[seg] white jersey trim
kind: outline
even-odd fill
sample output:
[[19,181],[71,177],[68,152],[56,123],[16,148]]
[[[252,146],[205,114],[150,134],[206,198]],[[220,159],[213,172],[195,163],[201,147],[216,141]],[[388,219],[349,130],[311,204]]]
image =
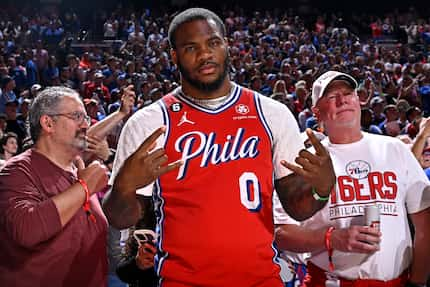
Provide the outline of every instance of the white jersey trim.
[[179,92],[179,88],[174,91],[173,92],[176,97],[190,106],[196,109],[206,113],[213,114],[217,114],[222,112],[230,107],[236,103],[241,95],[242,89],[240,86],[232,82],[231,82],[233,86],[232,92],[229,99],[219,107],[213,110],[193,102],[185,97]]

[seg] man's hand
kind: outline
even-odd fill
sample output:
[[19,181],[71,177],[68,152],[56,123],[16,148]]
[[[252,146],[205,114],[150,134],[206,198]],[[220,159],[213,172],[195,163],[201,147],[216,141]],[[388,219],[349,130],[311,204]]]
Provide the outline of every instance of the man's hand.
[[91,163],[86,167],[83,161],[80,157],[76,158],[75,163],[78,169],[78,178],[83,179],[87,184],[91,195],[101,190],[107,186],[108,181],[107,168],[99,162],[95,161]]
[[420,122],[419,129],[419,134],[423,135],[426,138],[430,136],[430,118],[422,118]]
[[133,195],[137,189],[144,187],[154,181],[160,176],[168,172],[178,168],[182,165],[182,161],[180,160],[167,164],[168,158],[163,148],[154,149],[156,145],[156,141],[159,136],[165,132],[165,127],[163,126],[154,131],[141,145],[124,163],[115,179],[114,189],[120,191],[133,192]]
[[331,237],[333,249],[345,252],[367,253],[371,253],[379,250],[379,245],[381,238],[381,234],[377,229],[366,226],[361,226],[353,225],[348,228],[334,229]]
[[302,176],[304,180],[317,189],[318,194],[325,197],[329,195],[335,183],[335,174],[330,155],[313,133],[311,129],[307,129],[306,132],[309,139],[316,152],[314,155],[306,149],[301,150],[295,160],[295,164],[289,163],[284,160],[280,162],[282,165],[291,170],[296,174]]
[[143,207],[136,198],[136,190],[144,187],[152,183],[160,176],[168,172],[178,168],[184,163],[180,160],[168,164],[168,158],[163,148],[155,149],[157,139],[166,131],[166,127],[162,126],[156,130],[125,160],[114,181],[113,188],[105,195],[103,203],[103,209],[107,218],[112,225],[118,229],[123,229],[135,224],[141,216]]
[[121,98],[121,105],[119,111],[121,113],[125,114],[126,116],[130,114],[135,103],[135,97],[136,97],[133,85],[129,85],[125,88],[124,89]]
[[143,270],[154,267],[154,259],[156,251],[156,247],[151,244],[146,242],[139,246],[137,255],[135,256],[136,264],[139,269]]
[[88,146],[86,150],[86,151],[91,153],[93,154],[104,161],[105,161],[109,158],[110,152],[108,144],[106,140],[100,140],[98,137],[94,136],[87,136],[87,140]]

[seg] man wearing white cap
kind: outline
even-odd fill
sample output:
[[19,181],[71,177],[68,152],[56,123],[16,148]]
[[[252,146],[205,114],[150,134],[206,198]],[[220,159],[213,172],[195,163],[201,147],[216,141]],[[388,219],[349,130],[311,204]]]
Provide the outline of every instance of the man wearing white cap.
[[[313,111],[329,137],[322,142],[329,152],[333,162],[337,180],[336,187],[328,197],[314,196],[317,200],[329,202],[324,208],[299,226],[289,225],[279,226],[276,231],[276,240],[279,248],[296,252],[311,252],[311,257],[308,263],[308,275],[305,281],[305,286],[424,286],[429,274],[429,264],[430,247],[428,243],[430,232],[430,184],[418,163],[408,148],[400,141],[390,137],[368,134],[360,130],[360,106],[356,91],[357,83],[353,77],[343,73],[328,71],[314,82],[312,91]],[[374,206],[374,210],[381,215],[373,221],[380,224],[368,226],[363,215],[368,206]],[[413,243],[407,219],[408,213],[415,228],[415,238]]]

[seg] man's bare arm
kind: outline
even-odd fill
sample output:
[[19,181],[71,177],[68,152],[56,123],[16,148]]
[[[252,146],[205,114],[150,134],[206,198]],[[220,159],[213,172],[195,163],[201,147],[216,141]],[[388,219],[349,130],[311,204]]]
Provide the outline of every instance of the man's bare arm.
[[[325,251],[325,236],[329,226],[323,226],[317,229],[306,228],[306,227],[293,224],[284,224],[282,225],[278,225],[275,230],[275,240],[278,247],[283,250],[302,253],[305,252],[314,252]],[[338,250],[344,252],[369,253],[373,253],[379,250],[379,245],[381,237],[381,233],[376,229],[366,226],[352,225],[345,228],[337,228],[332,231],[331,240],[331,244],[334,250]]]
[[133,88],[135,88],[131,85],[124,89],[121,98],[121,105],[119,109],[108,116],[104,119],[98,122],[89,128],[87,134],[91,136],[95,136],[101,139],[105,138],[111,130],[115,127],[128,116],[129,116],[131,112],[135,102],[135,94]]
[[[110,191],[106,194],[103,200],[103,209],[106,216],[108,220],[111,225],[118,229],[122,229],[127,228],[134,225],[138,221],[141,216],[142,208],[143,208],[139,202],[136,196],[136,190],[130,191],[125,190],[126,187],[121,188],[120,186],[116,186],[114,185]],[[122,188],[122,192],[120,191]]]
[[324,235],[327,228],[325,228],[314,230],[303,227],[299,225],[293,224],[281,224],[276,227],[275,232],[275,240],[277,247],[281,250],[285,250],[298,253],[311,252],[317,251],[325,249],[325,244]]

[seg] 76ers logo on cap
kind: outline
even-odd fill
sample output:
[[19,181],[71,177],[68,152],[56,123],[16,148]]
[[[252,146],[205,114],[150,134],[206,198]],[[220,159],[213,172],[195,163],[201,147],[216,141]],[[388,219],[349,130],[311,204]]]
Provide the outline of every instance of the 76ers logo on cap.
[[237,113],[244,115],[248,114],[249,112],[250,111],[248,106],[243,104],[238,104],[240,105],[236,105],[235,109]]

